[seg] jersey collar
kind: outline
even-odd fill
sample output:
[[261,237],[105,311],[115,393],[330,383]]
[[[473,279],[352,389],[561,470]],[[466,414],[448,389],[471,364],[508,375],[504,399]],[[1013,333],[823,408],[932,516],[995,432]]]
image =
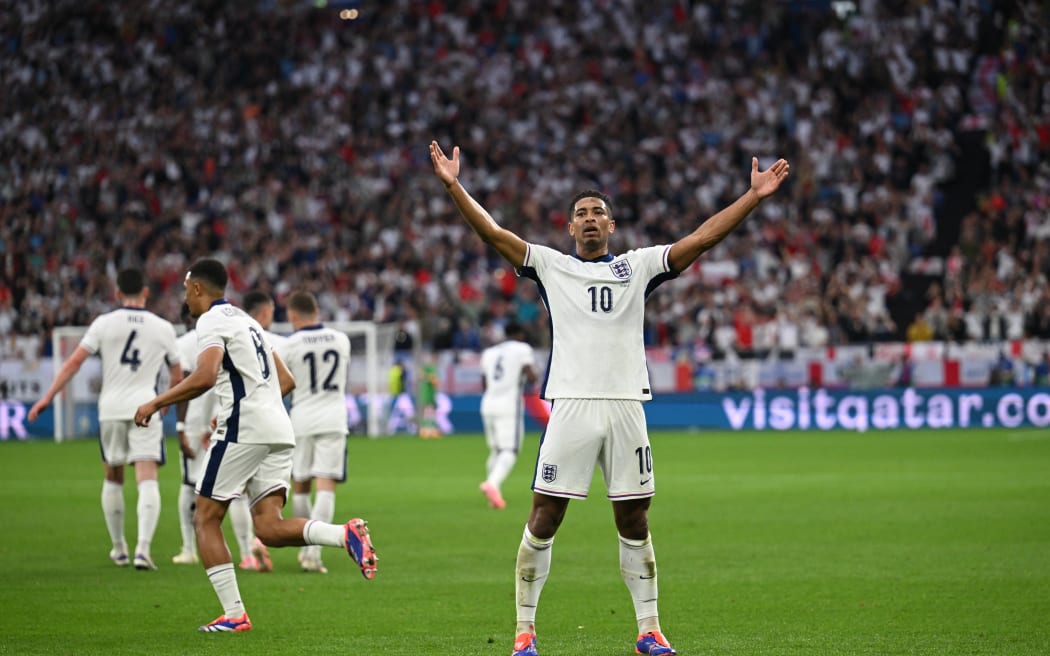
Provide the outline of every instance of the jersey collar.
[[230,302],[225,298],[221,298],[212,302],[209,307],[215,307],[219,305],[230,304]]
[[571,255],[576,259],[582,262],[594,263],[599,262],[610,262],[614,260],[615,256],[610,253],[591,259],[585,259],[581,257],[574,251]]
[[315,330],[319,330],[323,329],[323,325],[319,323],[313,325],[305,326],[299,329],[300,331]]

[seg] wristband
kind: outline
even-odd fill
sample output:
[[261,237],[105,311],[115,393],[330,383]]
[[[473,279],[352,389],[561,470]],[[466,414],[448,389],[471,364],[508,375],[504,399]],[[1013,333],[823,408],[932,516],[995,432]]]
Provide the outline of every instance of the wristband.
[[184,432],[185,428],[185,423],[182,421],[177,421],[175,425],[175,430],[178,432]]

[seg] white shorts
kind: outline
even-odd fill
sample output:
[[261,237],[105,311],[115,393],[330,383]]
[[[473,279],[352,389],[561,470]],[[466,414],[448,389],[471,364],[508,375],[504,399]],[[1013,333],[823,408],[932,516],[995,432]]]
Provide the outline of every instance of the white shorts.
[[336,432],[297,437],[293,456],[292,479],[298,482],[303,482],[318,478],[323,478],[344,483],[347,476],[347,437],[345,433]]
[[111,466],[120,466],[140,461],[152,461],[164,464],[165,454],[162,423],[158,418],[147,427],[138,427],[133,420],[109,420],[100,422],[100,445],[103,462]]
[[203,467],[205,459],[205,450],[201,448],[203,435],[207,432],[211,432],[207,429],[195,427],[188,425],[185,432],[190,448],[195,452],[196,456],[190,460],[180,451],[181,456],[180,460],[182,472],[182,483],[185,485],[195,486]]
[[492,451],[500,450],[518,452],[520,448],[524,431],[524,418],[522,412],[512,414],[482,414],[487,445]]
[[571,498],[587,498],[596,463],[603,473],[608,497],[613,501],[648,497],[654,494],[655,484],[651,453],[642,403],[636,400],[596,399],[557,399],[553,404],[550,419],[540,445],[533,485],[533,491],[552,496]]
[[205,461],[196,488],[196,494],[219,501],[228,501],[245,494],[250,506],[276,491],[280,491],[286,500],[289,487],[289,476],[291,472],[293,446],[286,444],[244,444],[213,439],[204,457]]

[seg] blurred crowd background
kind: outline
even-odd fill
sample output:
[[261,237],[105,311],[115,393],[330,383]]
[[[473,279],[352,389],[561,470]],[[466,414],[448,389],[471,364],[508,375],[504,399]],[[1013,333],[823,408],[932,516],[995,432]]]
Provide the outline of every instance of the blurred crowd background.
[[303,2],[12,0],[0,14],[0,357],[46,356],[53,326],[84,325],[113,306],[115,270],[135,265],[148,271],[154,311],[177,323],[185,268],[199,256],[219,256],[231,267],[231,298],[262,288],[278,300],[300,287],[318,295],[326,319],[397,322],[418,348],[477,350],[499,339],[508,320],[522,322],[538,349],[550,338],[535,285],[521,279],[467,229],[432,173],[426,147],[431,139],[462,149],[464,186],[504,225],[527,240],[569,250],[568,201],[577,190],[596,186],[613,197],[613,252],[676,240],[746,190],[752,154],[766,167],[780,156],[792,162],[790,182],[724,242],[649,299],[646,343],[749,356],[810,346],[896,341],[1050,338],[1050,10],[1046,2],[969,0],[885,1],[411,0]]

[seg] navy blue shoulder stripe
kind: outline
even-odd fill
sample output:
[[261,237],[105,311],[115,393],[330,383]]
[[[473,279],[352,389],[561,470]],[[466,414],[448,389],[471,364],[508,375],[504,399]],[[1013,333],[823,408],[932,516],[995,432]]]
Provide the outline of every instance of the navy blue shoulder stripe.
[[652,292],[661,284],[678,277],[679,273],[672,271],[659,274],[651,279],[648,284],[645,291],[645,298],[647,299]]

